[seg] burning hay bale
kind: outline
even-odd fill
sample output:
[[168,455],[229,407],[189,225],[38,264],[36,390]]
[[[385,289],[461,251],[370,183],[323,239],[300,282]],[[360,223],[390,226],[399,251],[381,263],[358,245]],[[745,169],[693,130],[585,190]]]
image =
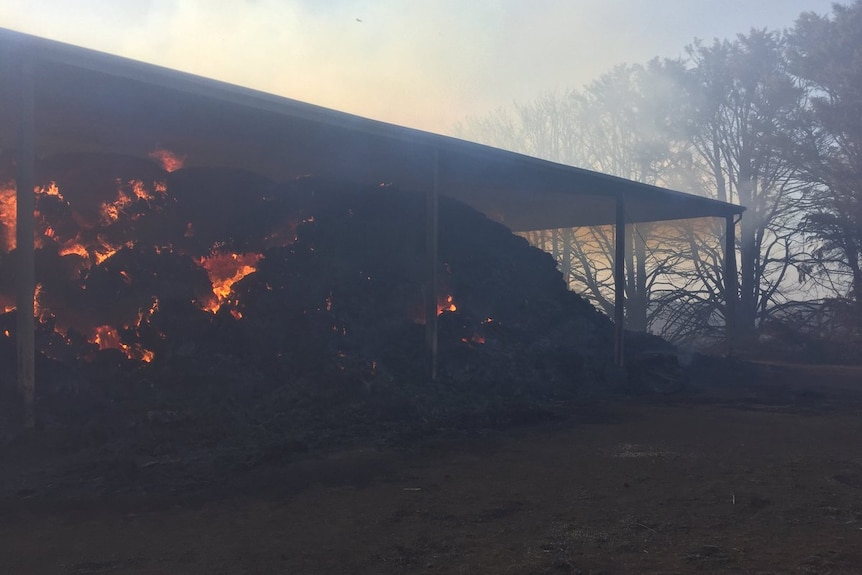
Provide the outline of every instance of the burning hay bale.
[[[182,168],[174,161],[170,171],[145,161],[115,156],[57,157],[41,166],[37,205],[37,309],[41,359],[83,374],[82,379],[148,381],[149,389],[192,387],[200,402],[201,385],[239,405],[244,401],[266,412],[278,403],[284,411],[316,401],[330,404],[360,401],[386,411],[399,401],[404,414],[427,420],[429,413],[477,413],[494,405],[512,405],[577,396],[598,389],[611,362],[612,327],[608,319],[567,288],[551,257],[464,204],[443,197],[440,202],[439,315],[440,384],[430,385],[425,381],[423,280],[425,276],[424,197],[387,186],[362,188],[307,178],[280,184],[250,173],[226,168]],[[0,277],[9,278],[14,245],[0,249]],[[2,320],[4,344],[12,341],[15,329],[9,313]],[[10,312],[11,284],[1,282],[0,300]],[[432,405],[447,393],[458,407]],[[8,237],[10,218],[1,218],[3,237]]]
[[[162,170],[147,161],[115,156],[66,156],[49,160],[41,167],[37,209],[38,228],[37,301],[41,320],[50,319],[61,335],[71,328],[83,333],[101,349],[119,349],[131,359],[159,361],[161,355],[144,347],[144,341],[168,354],[186,327],[209,317],[208,337],[217,339],[229,314],[245,344],[228,352],[294,377],[331,365],[364,363],[371,374],[382,368],[394,377],[419,377],[422,368],[424,245],[424,205],[421,197],[386,187],[359,190],[306,178],[281,185],[249,173],[225,168]],[[571,377],[572,356],[604,356],[610,331],[609,323],[579,296],[568,292],[551,258],[465,205],[444,198],[441,204],[440,284],[441,346],[444,369],[462,377],[470,363],[489,363],[471,370],[492,379],[512,377],[517,363],[545,364],[550,379]],[[548,358],[554,354],[570,357],[557,367]],[[404,341],[414,350],[405,356]],[[4,256],[0,263],[5,268],[11,259]]]

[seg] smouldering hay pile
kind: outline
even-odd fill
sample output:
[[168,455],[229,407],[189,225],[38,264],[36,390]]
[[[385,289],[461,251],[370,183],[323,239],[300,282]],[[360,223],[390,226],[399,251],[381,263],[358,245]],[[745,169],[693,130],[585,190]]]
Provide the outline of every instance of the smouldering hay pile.
[[[192,434],[227,437],[253,433],[266,443],[268,433],[309,443],[327,439],[320,429],[419,427],[512,420],[557,401],[594,391],[608,369],[612,324],[579,296],[568,291],[551,257],[462,203],[442,198],[440,206],[440,381],[432,385],[425,382],[423,289],[425,246],[423,197],[386,187],[363,189],[308,179],[281,184],[238,170],[189,168],[168,173],[147,162],[112,156],[75,156],[49,160],[39,168],[37,278],[39,285],[39,391],[46,420],[71,424],[84,417],[95,430],[130,420],[126,428],[164,426]],[[0,350],[6,366],[14,366],[14,313],[0,316]],[[13,253],[8,245],[0,253],[2,277],[10,277]],[[0,299],[11,302],[11,283],[2,284]]]

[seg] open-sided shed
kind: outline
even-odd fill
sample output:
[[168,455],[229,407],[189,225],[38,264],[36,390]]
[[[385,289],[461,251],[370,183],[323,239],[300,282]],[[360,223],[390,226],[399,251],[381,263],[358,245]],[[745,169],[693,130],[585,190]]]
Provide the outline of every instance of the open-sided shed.
[[[376,121],[201,77],[6,30],[0,30],[0,151],[17,153],[18,237],[17,311],[19,320],[18,364],[19,382],[26,393],[32,394],[34,353],[32,328],[34,280],[33,269],[33,193],[33,174],[34,158],[75,151],[121,153],[144,158],[157,146],[180,151],[188,157],[188,165],[240,167],[280,181],[310,174],[362,184],[390,183],[427,196],[428,309],[436,307],[437,198],[440,193],[459,199],[516,231],[610,224],[617,228],[616,284],[617,361],[622,362],[623,279],[625,224],[630,223],[709,217],[726,218],[726,251],[733,254],[734,220],[744,207],[560,164],[449,137]],[[427,313],[427,340],[432,376],[436,346],[436,313]],[[735,258],[729,257],[726,280],[736,284]]]

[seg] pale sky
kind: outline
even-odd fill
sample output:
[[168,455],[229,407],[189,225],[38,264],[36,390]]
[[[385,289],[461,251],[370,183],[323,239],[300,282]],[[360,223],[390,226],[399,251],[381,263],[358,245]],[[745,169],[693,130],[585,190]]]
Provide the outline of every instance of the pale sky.
[[802,11],[830,14],[831,0],[110,0],[0,0],[0,26],[189,72],[368,117],[445,134],[467,115],[480,115],[515,102],[528,102],[551,90],[581,87],[619,63],[644,63],[654,57],[677,57],[693,39],[729,38],[754,28],[789,28]]

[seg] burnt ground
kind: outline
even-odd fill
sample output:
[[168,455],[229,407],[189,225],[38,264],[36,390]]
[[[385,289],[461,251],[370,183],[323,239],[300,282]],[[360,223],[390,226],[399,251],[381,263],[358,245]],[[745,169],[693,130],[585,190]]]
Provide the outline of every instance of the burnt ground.
[[[74,462],[90,470],[65,483],[50,474],[34,442],[29,458],[8,449],[2,470],[4,490],[0,504],[0,572],[82,575],[100,573],[300,573],[319,574],[484,573],[517,574],[626,573],[862,573],[862,372],[860,368],[764,364],[741,368],[732,383],[715,384],[708,370],[692,374],[688,389],[661,395],[621,396],[568,408],[568,417],[547,418],[528,425],[428,436],[393,447],[362,441],[346,449],[312,450],[235,471],[216,482],[204,472],[179,479],[165,471],[163,489],[100,489],[106,475],[132,473],[91,461]],[[29,487],[14,483],[24,469],[32,481]]]

